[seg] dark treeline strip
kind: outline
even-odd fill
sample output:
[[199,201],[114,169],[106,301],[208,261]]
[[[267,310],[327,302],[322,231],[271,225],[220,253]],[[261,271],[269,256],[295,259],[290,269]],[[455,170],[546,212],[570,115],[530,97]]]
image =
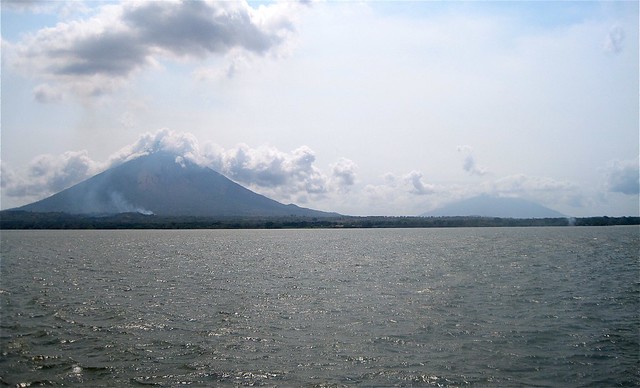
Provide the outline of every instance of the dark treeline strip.
[[74,215],[63,213],[42,213],[18,211],[1,211],[0,216],[0,229],[274,229],[297,228],[425,228],[466,227],[517,227],[540,226],[595,226],[640,225],[640,217],[605,217],[524,219],[481,217],[392,217],[374,216],[358,217],[346,216],[318,218],[290,216],[290,217],[182,217],[152,216],[135,213],[125,213],[114,215]]

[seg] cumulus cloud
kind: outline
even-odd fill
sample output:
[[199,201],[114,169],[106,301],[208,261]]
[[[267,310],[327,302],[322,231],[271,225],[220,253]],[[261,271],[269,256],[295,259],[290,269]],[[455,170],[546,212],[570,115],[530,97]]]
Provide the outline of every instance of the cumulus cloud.
[[434,185],[426,184],[423,180],[423,175],[420,171],[412,171],[404,177],[405,181],[409,182],[411,186],[411,192],[415,194],[422,195],[432,194],[434,191]]
[[125,8],[122,19],[136,31],[136,40],[146,48],[164,51],[167,55],[203,57],[211,53],[225,52],[233,47],[241,47],[256,53],[263,53],[281,42],[282,37],[279,33],[283,28],[289,30],[292,26],[285,20],[270,25],[268,20],[260,19],[247,4],[232,2],[203,2],[199,1],[165,2],[152,1]]
[[26,176],[20,176],[3,163],[1,175],[2,179],[0,185],[8,196],[32,198],[40,198],[62,190],[97,173],[102,169],[103,165],[92,160],[88,155],[87,151],[71,151],[58,155],[41,155],[32,160],[27,169]]
[[[293,28],[291,5],[279,3],[254,9],[245,2],[222,2],[211,0],[197,1],[137,1],[103,6],[98,14],[89,19],[58,24],[54,27],[40,30],[14,44],[6,42],[4,49],[7,60],[17,69],[73,92],[82,96],[93,96],[107,93],[118,87],[136,72],[167,59],[203,59],[212,55],[223,55],[234,50],[255,55],[264,55],[283,45]],[[45,97],[38,101],[49,102]]]
[[640,192],[640,170],[638,161],[614,161],[608,166],[607,173],[607,186],[609,191],[632,195],[638,195]]
[[170,152],[187,158],[197,163],[202,164],[198,140],[193,134],[184,132],[177,132],[165,128],[154,132],[146,132],[139,136],[137,140],[133,143],[124,147],[110,156],[107,165],[108,167],[113,166],[137,157],[147,154],[162,151]]
[[327,179],[314,164],[316,157],[314,152],[308,146],[303,146],[288,154],[271,147],[261,147],[253,149],[244,144],[233,149],[223,152],[219,160],[223,163],[219,168],[221,172],[230,178],[239,182],[267,188],[279,188],[281,196],[290,190],[293,194],[300,191],[312,194],[321,194],[327,191]]
[[340,158],[336,163],[332,165],[332,180],[337,188],[338,192],[345,192],[349,191],[350,187],[356,183],[356,173],[357,165],[352,161],[348,159],[344,158]]
[[318,198],[329,192],[330,188],[330,179],[315,165],[316,155],[308,146],[302,146],[290,152],[283,152],[273,147],[263,146],[256,148],[252,148],[242,143],[235,148],[227,150],[220,149],[202,156],[201,162],[206,164],[233,180],[270,197],[284,201],[307,202],[309,197]]
[[463,153],[465,156],[463,164],[463,169],[467,172],[472,175],[477,175],[481,176],[487,173],[486,169],[477,165],[475,158],[473,155],[473,150],[469,145],[457,146],[458,152]]

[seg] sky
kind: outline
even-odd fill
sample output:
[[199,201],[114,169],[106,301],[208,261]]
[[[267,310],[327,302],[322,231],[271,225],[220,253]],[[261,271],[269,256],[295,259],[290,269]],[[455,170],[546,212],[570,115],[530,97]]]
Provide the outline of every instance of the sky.
[[263,1],[257,2],[175,1],[2,1],[1,128],[0,145],[1,209],[11,208],[42,199],[102,171],[144,153],[165,149],[210,167],[246,187],[284,203],[353,215],[418,215],[448,203],[482,194],[531,200],[570,216],[639,216],[639,13],[637,1],[573,2],[471,2],[403,1],[385,2]]

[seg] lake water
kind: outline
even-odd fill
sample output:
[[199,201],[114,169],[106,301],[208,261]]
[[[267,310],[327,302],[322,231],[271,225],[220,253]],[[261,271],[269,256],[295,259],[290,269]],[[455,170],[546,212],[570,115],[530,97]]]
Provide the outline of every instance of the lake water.
[[500,228],[341,230],[1,231],[0,291],[1,327],[0,385],[132,386],[143,385],[172,386],[488,386],[583,387],[636,386],[640,384],[640,229],[636,227],[567,227],[559,228]]

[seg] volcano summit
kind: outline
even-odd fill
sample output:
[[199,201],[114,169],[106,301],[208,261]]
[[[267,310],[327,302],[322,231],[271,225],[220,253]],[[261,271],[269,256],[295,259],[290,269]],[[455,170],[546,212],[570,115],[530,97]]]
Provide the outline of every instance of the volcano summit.
[[21,207],[17,210],[36,212],[62,212],[72,214],[113,214],[129,212],[167,216],[237,217],[260,216],[294,216],[323,217],[334,216],[338,214],[302,208],[292,204],[286,205],[256,193],[232,181],[213,170],[167,152],[157,152],[139,157],[112,168],[47,198]]

